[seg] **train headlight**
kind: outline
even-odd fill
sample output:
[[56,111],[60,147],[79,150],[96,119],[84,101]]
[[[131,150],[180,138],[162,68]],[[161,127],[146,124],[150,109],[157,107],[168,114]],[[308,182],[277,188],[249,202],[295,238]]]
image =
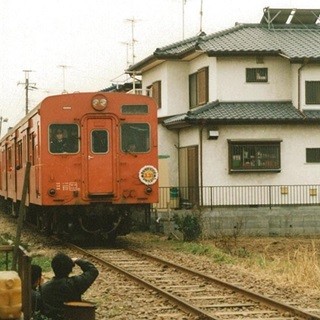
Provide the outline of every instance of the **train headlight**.
[[154,167],[151,165],[147,165],[143,167],[142,167],[139,172],[139,177],[140,181],[146,185],[151,185],[155,183],[158,179],[158,170]]
[[56,190],[53,188],[52,188],[48,190],[48,195],[53,197],[54,196],[56,195]]
[[107,106],[107,100],[103,95],[99,94],[100,95],[95,95],[92,100],[92,106],[95,110],[99,111],[103,111]]
[[145,189],[145,193],[148,195],[150,195],[152,192],[152,188],[149,186],[148,185]]

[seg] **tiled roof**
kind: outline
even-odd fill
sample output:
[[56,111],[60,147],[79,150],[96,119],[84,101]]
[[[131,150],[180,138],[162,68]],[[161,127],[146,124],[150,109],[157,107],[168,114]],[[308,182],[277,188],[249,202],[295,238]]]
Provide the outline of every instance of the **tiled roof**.
[[316,60],[320,60],[320,26],[316,24],[312,25],[302,25],[292,24],[276,25],[269,27],[268,24],[239,24],[234,27],[215,33],[208,35],[202,33],[197,36],[180,41],[161,48],[157,48],[152,55],[130,67],[128,71],[134,71],[151,62],[158,59],[180,59],[186,55],[197,50],[202,51],[210,56],[230,55],[263,54],[277,55],[280,54],[293,61],[306,59]]
[[310,119],[319,120],[320,118],[320,110],[304,110],[303,112],[308,119]]
[[162,48],[158,48],[154,53],[154,55],[163,57],[176,55],[177,57],[182,55],[188,50],[199,49],[211,55],[232,54],[260,53],[282,54],[290,59],[301,59],[305,58],[316,59],[320,59],[320,27],[317,25],[307,25],[309,26],[287,24],[283,25],[276,25],[269,28],[267,24],[239,24],[232,28],[205,36],[203,33],[197,37],[178,42]]
[[269,102],[223,102],[215,101],[181,115],[176,116],[166,119],[163,123],[167,126],[189,125],[193,123],[201,123],[205,122],[218,123],[249,123],[253,124],[262,123],[287,123],[320,120],[320,112],[317,112],[317,117],[315,112],[302,113],[294,107],[291,101]]
[[194,37],[181,41],[171,44],[161,48],[157,48],[155,52],[154,53],[155,56],[181,56],[187,52],[191,51],[196,49],[199,43],[205,35],[204,31],[198,35]]

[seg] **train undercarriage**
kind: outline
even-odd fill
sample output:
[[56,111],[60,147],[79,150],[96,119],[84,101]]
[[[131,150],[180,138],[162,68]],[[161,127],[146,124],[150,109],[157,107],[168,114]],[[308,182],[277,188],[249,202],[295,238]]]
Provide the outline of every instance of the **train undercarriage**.
[[[97,239],[104,239],[111,243],[119,236],[130,233],[136,219],[133,219],[133,215],[143,217],[148,215],[150,211],[150,204],[140,205],[115,205],[103,203],[95,203],[87,206],[46,206],[30,205],[25,208],[25,220],[35,226],[39,232],[49,235],[55,234],[61,236],[74,240]],[[9,199],[1,199],[1,207],[5,212],[17,217],[19,213],[20,202],[13,202]]]

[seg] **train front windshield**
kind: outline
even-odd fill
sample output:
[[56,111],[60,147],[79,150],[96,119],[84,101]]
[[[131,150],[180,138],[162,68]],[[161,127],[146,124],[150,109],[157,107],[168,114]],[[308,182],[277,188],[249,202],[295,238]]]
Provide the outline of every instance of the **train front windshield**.
[[49,127],[49,148],[50,152],[54,154],[65,153],[75,153],[79,152],[79,132],[77,124],[51,124]]
[[150,151],[150,129],[149,124],[145,123],[126,123],[121,125],[121,148],[123,152],[145,153]]

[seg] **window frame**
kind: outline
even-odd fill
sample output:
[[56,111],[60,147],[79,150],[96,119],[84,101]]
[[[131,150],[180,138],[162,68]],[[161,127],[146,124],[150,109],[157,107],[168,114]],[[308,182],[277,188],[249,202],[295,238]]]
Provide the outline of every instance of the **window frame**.
[[316,163],[320,163],[320,148],[306,148],[306,163],[310,163],[312,164]]
[[19,139],[16,143],[16,170],[18,170],[22,168],[23,164],[23,143],[22,139]]
[[[268,82],[268,68],[246,68],[246,83],[264,83]],[[263,72],[261,71],[265,72],[265,76],[264,76],[258,73]]]
[[[55,123],[57,122],[49,124],[48,129],[48,152],[53,155],[70,154],[68,155],[78,154],[80,151],[80,134],[79,125],[76,123]],[[54,150],[53,145],[53,141],[55,140],[54,135],[57,130],[59,130],[63,132],[63,137],[65,150],[62,151]],[[73,131],[74,133],[76,128],[77,135],[76,137],[72,135]],[[77,149],[72,150],[75,145]]]
[[154,82],[149,86],[147,88],[147,95],[151,97],[156,101],[158,108],[161,108],[162,104],[162,100],[161,97],[162,93],[161,88],[161,80],[159,80]]
[[209,99],[209,69],[208,67],[204,67],[189,75],[189,108],[192,109],[201,105],[203,105],[207,103]]
[[244,172],[274,172],[276,173],[281,171],[281,144],[282,140],[228,140],[228,151],[229,173]]
[[319,105],[320,103],[320,81],[314,80],[310,81],[305,81],[305,104],[308,105]]
[[[126,153],[132,154],[141,153],[149,153],[151,150],[151,125],[147,122],[126,122],[121,124],[120,125],[120,146],[121,152]],[[143,131],[144,127],[147,129],[146,133],[143,137]],[[141,133],[140,135],[138,134],[139,130]]]
[[[92,154],[101,155],[109,153],[109,149],[110,143],[109,138],[109,134],[108,130],[100,128],[96,128],[91,130],[90,135],[90,151]],[[100,145],[96,143],[100,140],[101,139]],[[102,137],[102,133],[106,133],[104,137]],[[104,138],[106,139],[102,139],[100,137]],[[101,142],[106,144],[101,144]]]

